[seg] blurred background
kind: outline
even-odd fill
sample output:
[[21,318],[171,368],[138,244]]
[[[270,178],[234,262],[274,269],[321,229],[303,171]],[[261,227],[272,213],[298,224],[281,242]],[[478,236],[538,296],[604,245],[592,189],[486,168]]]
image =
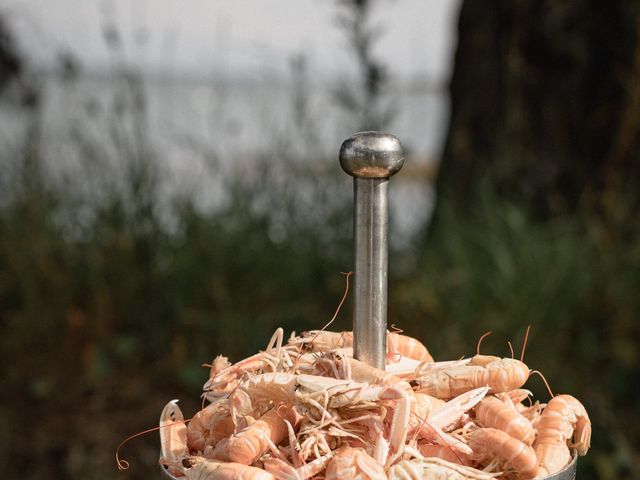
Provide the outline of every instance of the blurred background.
[[[404,169],[392,180],[389,322],[422,340],[439,361],[473,354],[479,336],[490,330],[482,352],[508,356],[508,339],[520,350],[527,325],[532,325],[525,362],[544,373],[555,393],[571,393],[585,403],[594,424],[591,452],[579,462],[578,479],[632,479],[640,472],[640,242],[640,1],[592,1],[284,0],[258,1],[6,0],[0,4],[0,396],[0,464],[6,475],[27,479],[159,479],[157,432],[135,439],[121,451],[132,467],[119,473],[113,460],[117,444],[130,434],[155,426],[163,405],[177,397],[187,417],[199,409],[199,391],[209,372],[202,365],[221,353],[235,361],[263,348],[278,325],[288,332],[321,327],[330,319],[344,289],[343,271],[352,269],[352,186],[336,161],[340,142],[354,132],[369,129],[389,130],[402,140],[408,154]],[[350,329],[351,305],[346,304],[333,329]],[[549,395],[536,376],[527,384],[540,399]]]

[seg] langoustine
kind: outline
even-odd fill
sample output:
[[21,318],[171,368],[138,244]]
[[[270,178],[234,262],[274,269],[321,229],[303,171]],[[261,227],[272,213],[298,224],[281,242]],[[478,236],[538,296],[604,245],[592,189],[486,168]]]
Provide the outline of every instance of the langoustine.
[[522,388],[529,375],[529,368],[521,361],[484,355],[448,362],[434,362],[424,345],[403,335],[388,333],[392,346],[388,350],[386,370],[379,370],[352,358],[352,332],[311,332],[284,343],[282,329],[277,330],[266,350],[234,364],[218,356],[211,365],[211,377],[205,384],[203,397],[212,402],[195,415],[187,427],[176,401],[169,402],[161,417],[162,464],[172,476],[203,480],[305,480],[313,477],[410,480],[421,478],[484,479],[536,478],[558,471],[570,461],[570,448],[586,454],[590,438],[590,422],[585,409],[574,397],[559,395],[546,404],[522,405],[531,394]]

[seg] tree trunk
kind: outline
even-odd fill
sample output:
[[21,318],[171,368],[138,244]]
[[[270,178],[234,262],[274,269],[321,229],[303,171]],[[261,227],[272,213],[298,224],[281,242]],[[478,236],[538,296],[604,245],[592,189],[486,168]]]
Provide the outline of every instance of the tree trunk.
[[450,87],[452,112],[439,181],[440,195],[463,199],[468,191],[484,179],[496,187],[500,195],[524,205],[536,216],[543,218],[584,208],[595,209],[606,216],[632,213],[637,206],[640,181],[640,2],[627,0],[596,1],[498,0],[483,2],[467,0],[463,3],[458,26],[459,40]]

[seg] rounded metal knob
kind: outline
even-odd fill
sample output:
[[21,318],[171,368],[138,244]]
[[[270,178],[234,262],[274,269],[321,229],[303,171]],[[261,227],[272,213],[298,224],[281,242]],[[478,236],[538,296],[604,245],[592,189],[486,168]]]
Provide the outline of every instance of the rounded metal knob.
[[402,168],[404,161],[404,151],[398,138],[391,134],[373,131],[355,133],[342,143],[339,154],[339,159],[342,169],[351,176],[359,178],[389,178]]

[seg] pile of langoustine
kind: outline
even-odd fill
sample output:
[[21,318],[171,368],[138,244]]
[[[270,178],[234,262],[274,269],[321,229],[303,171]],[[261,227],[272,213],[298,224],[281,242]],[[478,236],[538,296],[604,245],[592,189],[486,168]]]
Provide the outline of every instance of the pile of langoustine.
[[167,403],[160,418],[161,464],[171,476],[197,480],[302,480],[321,477],[327,480],[510,479],[529,479],[548,476],[565,468],[572,461],[572,450],[583,456],[590,446],[591,425],[586,409],[571,395],[556,395],[546,404],[531,400],[532,392],[522,389],[531,371],[521,360],[479,354],[462,360],[435,362],[424,345],[412,337],[388,332],[386,368],[383,372],[353,358],[352,332],[311,331],[292,337],[284,345],[282,329],[277,329],[266,350],[233,364],[220,355],[212,362],[210,377],[203,387],[203,398],[210,403],[186,422],[175,400]]

